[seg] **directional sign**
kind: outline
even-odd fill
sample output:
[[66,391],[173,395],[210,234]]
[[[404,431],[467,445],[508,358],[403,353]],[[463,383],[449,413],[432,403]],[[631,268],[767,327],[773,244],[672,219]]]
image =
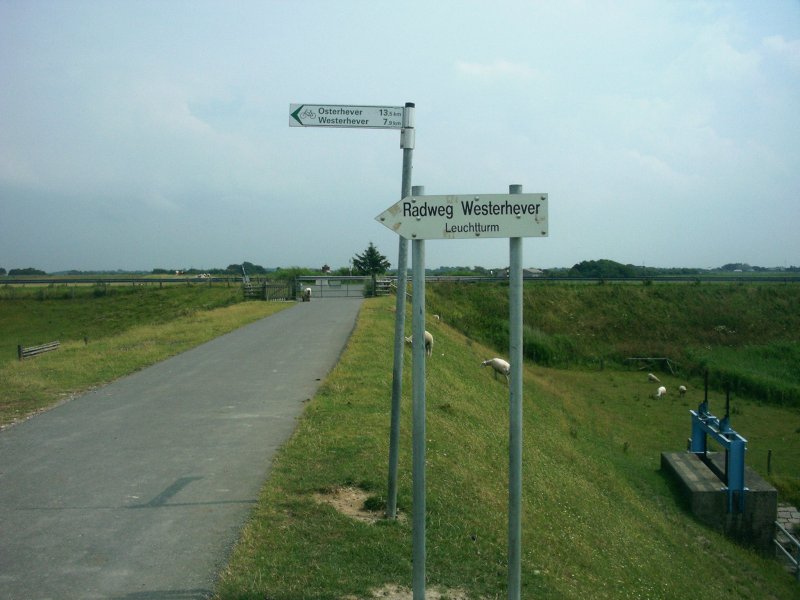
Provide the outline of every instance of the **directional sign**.
[[403,129],[403,107],[389,106],[364,106],[330,105],[290,104],[290,112],[289,125],[296,127],[328,127],[361,128]]
[[411,196],[404,198],[376,217],[378,221],[401,236],[408,239],[457,239],[480,238],[548,237],[548,194],[472,194],[467,195]]

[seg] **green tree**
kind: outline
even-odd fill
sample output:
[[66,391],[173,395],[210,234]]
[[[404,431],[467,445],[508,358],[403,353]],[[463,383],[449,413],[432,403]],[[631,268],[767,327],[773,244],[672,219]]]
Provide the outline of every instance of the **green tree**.
[[366,250],[361,254],[356,254],[352,260],[353,266],[357,273],[365,275],[370,275],[372,278],[372,289],[374,295],[376,288],[376,279],[378,274],[384,274],[392,264],[378,250],[371,241]]
[[41,275],[45,275],[47,274],[43,271],[35,268],[30,267],[26,268],[11,269],[8,273],[9,276],[20,276]]
[[226,267],[225,271],[239,275],[242,274],[243,267],[248,276],[253,275],[265,275],[267,272],[263,266],[254,264],[248,261],[245,261],[241,264],[231,264]]

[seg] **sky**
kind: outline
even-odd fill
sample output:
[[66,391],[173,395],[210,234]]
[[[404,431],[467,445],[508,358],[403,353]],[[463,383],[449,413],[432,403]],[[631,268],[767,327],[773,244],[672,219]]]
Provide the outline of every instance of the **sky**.
[[[0,267],[63,270],[207,269],[247,261],[267,267],[344,267],[371,242],[396,267],[399,237],[374,218],[402,198],[402,153],[399,130],[289,127],[289,104],[416,106],[412,182],[431,194],[504,194],[515,184],[528,193],[548,193],[548,237],[523,240],[523,266],[549,268],[604,258],[638,266],[711,268],[735,261],[768,267],[800,266],[800,0],[775,0],[730,2],[622,0],[496,1],[228,1],[0,0]],[[508,266],[508,240],[427,240],[425,266]]]

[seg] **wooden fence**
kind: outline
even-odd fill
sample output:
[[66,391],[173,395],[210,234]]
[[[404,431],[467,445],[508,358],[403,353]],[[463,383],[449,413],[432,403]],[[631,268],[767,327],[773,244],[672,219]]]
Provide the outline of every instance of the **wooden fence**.
[[60,345],[59,340],[38,345],[27,347],[23,347],[22,345],[18,345],[18,357],[20,361],[26,358],[32,357],[51,351],[58,349]]
[[293,285],[289,282],[283,283],[258,283],[248,282],[243,285],[243,292],[245,299],[254,299],[272,301],[279,301],[294,300]]

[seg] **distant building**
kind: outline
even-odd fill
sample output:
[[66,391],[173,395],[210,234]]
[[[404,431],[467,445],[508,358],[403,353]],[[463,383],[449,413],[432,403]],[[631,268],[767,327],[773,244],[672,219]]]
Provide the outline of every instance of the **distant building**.
[[[541,277],[545,274],[541,269],[535,268],[523,268],[523,273],[522,271],[523,278],[532,278]],[[507,279],[509,276],[509,268],[494,268],[489,270],[492,276],[499,279]]]

